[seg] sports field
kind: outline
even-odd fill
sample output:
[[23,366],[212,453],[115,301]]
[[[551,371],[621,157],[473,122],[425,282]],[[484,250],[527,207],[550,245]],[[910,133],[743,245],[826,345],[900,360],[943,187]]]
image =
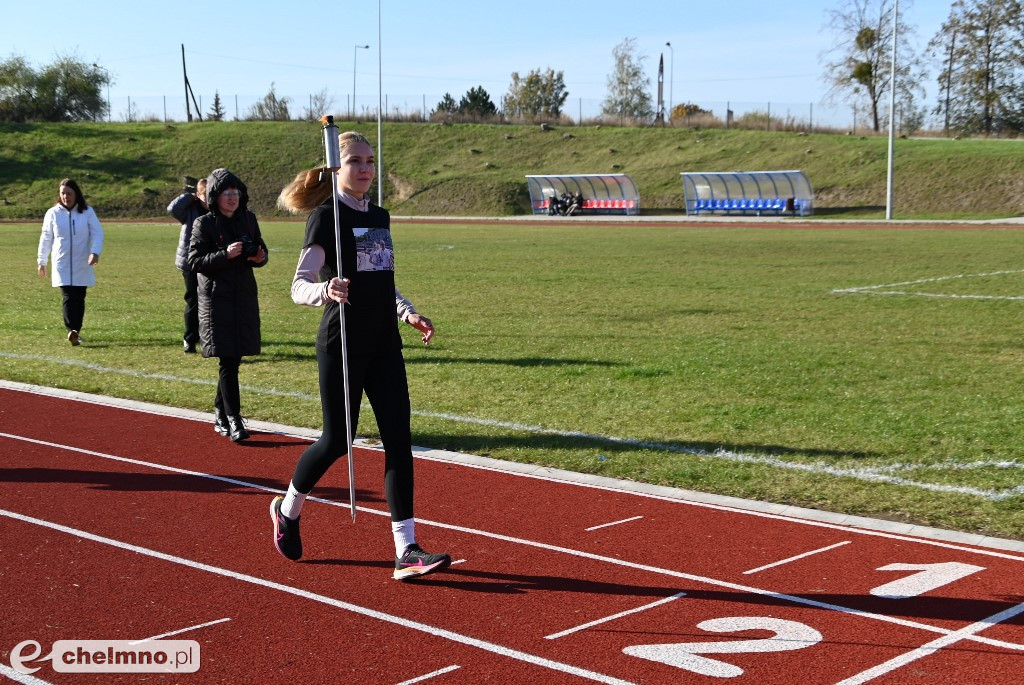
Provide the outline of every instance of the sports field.
[[[399,287],[438,327],[437,339],[425,350],[411,328],[404,328],[417,445],[748,498],[900,520],[1018,539],[1024,538],[1020,451],[1024,406],[1019,376],[1024,273],[1017,258],[1022,233],[1013,227],[834,227],[818,224],[651,225],[636,223],[425,224],[394,222]],[[107,243],[98,271],[98,286],[89,290],[83,346],[72,349],[63,337],[58,293],[34,273],[38,224],[0,224],[0,378],[209,411],[216,363],[180,353],[182,279],[172,265],[178,227],[172,223],[106,223]],[[284,222],[263,225],[272,261],[259,273],[265,354],[242,365],[243,412],[247,417],[314,428],[320,425],[312,341],[320,312],[292,305],[287,292],[302,237],[302,223]],[[359,433],[372,439],[376,429],[367,411]]]

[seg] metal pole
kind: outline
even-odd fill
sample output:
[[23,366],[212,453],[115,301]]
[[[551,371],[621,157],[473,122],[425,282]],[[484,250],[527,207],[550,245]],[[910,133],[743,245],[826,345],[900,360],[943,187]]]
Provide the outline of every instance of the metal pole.
[[673,105],[674,69],[674,49],[670,42],[666,42],[666,46],[670,47],[670,90],[669,113],[669,121],[671,124],[672,118]]
[[[340,222],[338,208],[340,200],[338,186],[338,172],[341,166],[338,128],[333,121],[333,116],[325,115],[322,119],[325,156],[325,171],[330,171],[334,212],[334,222],[337,278],[343,279]],[[357,515],[355,492],[352,438],[351,414],[346,330],[344,310],[344,304],[338,304],[340,331],[345,419],[351,518],[354,523]]]
[[890,221],[893,217],[893,163],[895,116],[895,100],[897,75],[896,68],[898,13],[898,0],[894,0],[892,27],[892,39],[891,80],[888,145],[887,180],[887,192],[886,219]]
[[357,53],[357,49],[368,49],[370,45],[355,45],[353,50],[354,54],[353,65],[353,87],[352,100],[351,117],[354,121],[356,117],[356,75]]
[[192,122],[192,117],[189,99],[189,89],[186,65],[185,60],[185,52],[184,45],[181,43],[183,73],[184,89],[185,100],[186,106],[187,122]]
[[381,0],[378,0],[378,101],[377,124],[377,139],[376,174],[378,189],[378,206],[383,206],[383,181],[382,140],[382,65]]

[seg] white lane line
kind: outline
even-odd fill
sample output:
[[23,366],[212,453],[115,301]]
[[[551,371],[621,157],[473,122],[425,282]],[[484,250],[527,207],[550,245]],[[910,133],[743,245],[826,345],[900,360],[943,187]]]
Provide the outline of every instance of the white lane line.
[[669,597],[632,609],[586,623],[560,632],[545,636],[545,639],[555,639],[604,623],[615,620],[619,618],[644,611],[673,601],[686,595],[686,592],[679,592]]
[[[417,518],[418,524],[545,550],[628,568],[750,593],[798,604],[941,634],[949,634],[951,630],[893,616],[877,614],[794,595],[780,593],[703,576],[648,565],[549,544],[453,524]],[[283,490],[248,482],[94,451],[0,432],[0,436],[132,464],[224,482],[277,494],[284,494]],[[921,543],[973,553],[1019,560],[1016,556],[899,536],[866,531],[853,531],[866,534]],[[1015,650],[1024,650],[1024,644],[1011,643],[977,636],[970,639],[987,644]],[[308,497],[307,500],[348,510],[349,506],[347,502]],[[359,511],[381,516],[389,516],[388,511],[358,507]],[[786,518],[764,515],[768,518]],[[829,525],[825,527],[843,528]]]
[[851,543],[853,541],[845,541],[807,552],[750,570],[744,571],[743,574],[747,575],[755,573],[788,563],[837,548]]
[[0,664],[0,676],[4,676],[22,685],[52,685],[47,681],[43,680],[32,675],[23,674],[1,663]]
[[591,531],[603,528],[617,525],[641,519],[644,517],[642,516],[635,516],[633,517],[613,522],[598,525],[590,527],[585,529],[585,531]]
[[232,619],[228,618],[223,618],[209,622],[154,636],[135,641],[129,642],[128,645],[136,645],[155,640],[159,640],[171,636],[183,633],[198,630],[210,626],[229,621]]
[[1024,612],[1024,603],[1003,610],[994,615],[939,638],[908,652],[837,683],[836,685],[860,685],[876,678],[887,674],[923,657],[928,656],[961,640],[974,638],[976,633],[1008,620]]
[[[696,446],[661,443],[636,439],[549,428],[534,425],[412,409],[411,413],[415,416],[526,432],[541,435],[551,435],[604,443],[722,460],[739,463],[747,463],[810,473],[852,478],[870,482],[879,482],[931,491],[970,495],[991,501],[1002,501],[1024,493],[1024,486],[999,490],[986,490],[975,487],[920,481],[884,473],[872,467],[843,468],[824,462],[790,462],[770,456],[735,452],[722,448],[711,450]],[[80,367],[98,371],[145,378],[215,386],[215,381],[202,380],[107,367],[88,362],[17,353],[0,352],[0,357],[29,360]],[[318,397],[303,393],[243,385],[241,389],[261,394],[295,398],[318,402]],[[0,387],[10,386],[0,381]]]
[[409,680],[403,681],[396,685],[410,685],[428,680],[433,678],[459,669],[461,667],[457,665],[453,665]]
[[362,616],[420,632],[439,638],[540,667],[611,685],[636,685],[627,681],[504,646],[398,616],[255,576],[226,569],[108,538],[52,522],[0,509],[0,515],[88,540],[193,569],[278,591],[354,613]]

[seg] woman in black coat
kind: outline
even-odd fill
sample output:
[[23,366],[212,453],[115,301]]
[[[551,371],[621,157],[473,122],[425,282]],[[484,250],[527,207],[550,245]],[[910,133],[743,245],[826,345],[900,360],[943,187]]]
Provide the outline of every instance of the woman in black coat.
[[257,285],[253,269],[267,264],[268,253],[255,216],[247,208],[248,198],[246,185],[228,169],[215,169],[207,179],[206,197],[210,212],[195,220],[188,255],[188,265],[198,276],[200,340],[204,357],[218,357],[220,366],[215,405],[215,430],[235,442],[249,437],[241,417],[238,371],[242,357],[261,354],[260,320]]

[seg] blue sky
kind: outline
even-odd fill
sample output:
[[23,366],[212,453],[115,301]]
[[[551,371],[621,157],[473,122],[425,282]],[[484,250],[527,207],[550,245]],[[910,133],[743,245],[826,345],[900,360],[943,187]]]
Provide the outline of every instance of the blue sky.
[[[274,82],[277,94],[291,97],[299,111],[311,95],[326,89],[341,113],[352,95],[354,59],[358,107],[376,105],[378,86],[378,47],[380,43],[380,77],[389,110],[432,109],[446,91],[457,100],[470,88],[483,85],[497,105],[509,86],[511,73],[550,68],[563,72],[569,95],[566,111],[598,107],[614,64],[611,50],[627,37],[636,39],[637,54],[644,55],[654,94],[659,56],[665,56],[665,102],[693,102],[709,108],[723,102],[778,103],[777,108],[821,102],[827,90],[822,74],[821,55],[836,39],[826,27],[828,10],[845,6],[845,0],[805,0],[799,3],[766,4],[763,0],[733,0],[727,3],[676,0],[629,3],[600,0],[498,5],[460,0],[431,3],[381,0],[381,38],[378,42],[378,3],[316,5],[255,0],[245,3],[171,4],[113,0],[90,7],[29,2],[3,3],[4,36],[0,56],[22,55],[38,68],[63,53],[108,68],[114,82],[110,90],[114,119],[121,117],[129,101],[146,113],[183,109],[181,43],[185,46],[190,81],[206,112],[217,90],[230,111],[234,95],[244,102],[262,97]],[[952,0],[901,0],[901,17],[916,30],[916,45],[922,49],[948,15]],[[933,71],[925,85],[930,100],[936,91]]]

